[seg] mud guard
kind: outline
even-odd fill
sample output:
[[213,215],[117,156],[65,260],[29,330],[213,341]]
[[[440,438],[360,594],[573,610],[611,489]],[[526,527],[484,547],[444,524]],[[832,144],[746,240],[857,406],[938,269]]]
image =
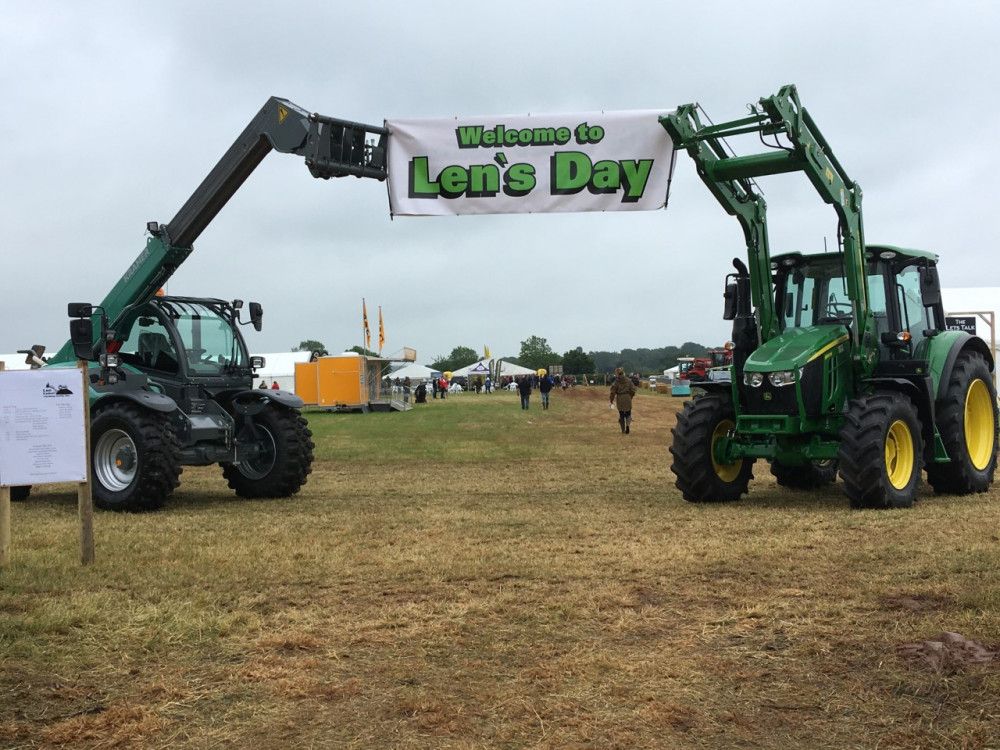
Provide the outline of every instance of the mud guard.
[[106,392],[98,399],[92,403],[91,410],[99,405],[104,406],[113,401],[130,401],[146,409],[166,413],[177,411],[178,407],[175,401],[167,395],[151,391],[139,390],[122,390],[113,392]]
[[279,390],[247,389],[233,394],[231,401],[234,407],[245,413],[256,413],[269,403],[273,402],[290,409],[300,410],[305,404],[302,398],[291,392]]

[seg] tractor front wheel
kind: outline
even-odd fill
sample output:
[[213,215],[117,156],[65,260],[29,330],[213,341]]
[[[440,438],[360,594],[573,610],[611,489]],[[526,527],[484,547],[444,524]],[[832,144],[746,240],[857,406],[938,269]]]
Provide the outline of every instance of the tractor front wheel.
[[946,463],[935,463],[927,467],[928,481],[937,493],[968,494],[986,491],[992,482],[997,460],[998,421],[995,389],[989,368],[981,355],[969,352],[959,355],[937,408],[938,429],[950,460]]
[[753,459],[739,459],[730,463],[720,463],[712,451],[718,441],[728,436],[735,427],[735,411],[730,396],[711,394],[685,403],[684,409],[678,416],[677,425],[672,429],[673,441],[670,450],[674,458],[671,469],[677,476],[676,483],[686,501],[697,503],[735,501],[748,491],[749,481],[752,477]]
[[237,495],[244,498],[270,498],[287,497],[299,491],[311,470],[314,444],[306,420],[296,411],[271,404],[253,418],[252,424],[242,431],[241,440],[255,442],[257,447],[256,456],[230,464],[223,464],[223,475]]
[[922,444],[921,427],[913,403],[900,393],[885,391],[862,396],[851,402],[840,435],[841,445],[839,454],[840,476],[844,483],[844,490],[853,509],[910,507],[915,500],[921,477]]
[[95,505],[105,510],[145,512],[161,508],[178,485],[181,468],[180,450],[168,414],[144,409],[130,402],[117,402],[97,410],[92,419],[91,431],[92,453],[92,492]]

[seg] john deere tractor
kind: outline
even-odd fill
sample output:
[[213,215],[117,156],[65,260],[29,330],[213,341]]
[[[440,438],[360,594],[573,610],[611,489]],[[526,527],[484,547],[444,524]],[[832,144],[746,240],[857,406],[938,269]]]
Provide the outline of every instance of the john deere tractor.
[[[734,259],[734,272],[726,276],[724,318],[733,321],[733,362],[730,382],[702,382],[703,396],[686,403],[673,432],[673,470],[684,498],[691,502],[734,501],[747,492],[755,460],[766,460],[778,483],[789,488],[813,489],[840,478],[852,508],[905,508],[915,501],[923,470],[936,493],[982,493],[991,485],[996,465],[998,419],[992,351],[980,338],[946,328],[936,255],[928,251],[865,243],[859,185],[849,178],[791,85],[772,96],[760,99],[745,118],[716,125],[703,123],[697,104],[688,104],[660,120],[679,150],[686,150],[695,162],[698,175],[729,214],[737,217],[745,236],[748,263]],[[834,252],[770,254],[765,203],[756,181],[764,176],[801,172],[837,214],[838,241]],[[753,135],[768,148],[762,153],[734,156],[728,138]]]

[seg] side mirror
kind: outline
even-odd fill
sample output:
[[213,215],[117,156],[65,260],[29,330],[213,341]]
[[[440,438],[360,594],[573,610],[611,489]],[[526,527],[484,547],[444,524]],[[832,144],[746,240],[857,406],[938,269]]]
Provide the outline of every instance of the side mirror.
[[260,332],[262,329],[262,304],[255,302],[250,302],[249,305],[250,321],[253,325],[256,331]]
[[88,303],[68,303],[68,316],[74,318],[79,318],[90,317],[94,314],[92,305]]
[[726,284],[724,295],[724,306],[723,319],[729,321],[734,320],[736,316],[737,306],[737,285],[735,281],[731,281]]
[[73,350],[76,357],[81,360],[91,361],[95,360],[93,334],[93,324],[89,317],[84,317],[71,320],[70,325],[70,338],[73,345]]
[[919,274],[920,282],[920,290],[924,306],[932,306],[941,304],[942,300],[939,277],[936,266],[932,266],[928,264],[920,268]]

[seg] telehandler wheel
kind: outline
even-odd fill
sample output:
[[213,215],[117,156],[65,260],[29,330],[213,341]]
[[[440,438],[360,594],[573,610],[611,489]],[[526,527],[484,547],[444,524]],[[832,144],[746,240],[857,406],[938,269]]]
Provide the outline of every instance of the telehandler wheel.
[[771,472],[780,486],[795,489],[815,489],[834,482],[837,474],[838,464],[837,460],[825,460],[821,461],[812,461],[801,466],[785,465],[777,461],[771,462]]
[[224,476],[237,495],[244,498],[268,498],[287,497],[299,491],[311,470],[314,444],[305,419],[295,410],[271,404],[253,418],[251,439],[257,442],[260,451],[256,457],[230,464],[222,464]]
[[860,397],[850,402],[844,425],[840,433],[839,472],[844,484],[844,490],[852,508],[907,508],[914,502],[921,477],[921,426],[914,406],[910,400],[897,392],[881,391]]
[[25,485],[21,486],[10,486],[10,495],[11,501],[19,502],[27,500],[31,491],[31,485]]
[[958,357],[942,397],[938,402],[938,429],[951,462],[927,465],[928,482],[937,493],[967,494],[986,491],[992,482],[997,462],[998,420],[995,389],[989,368],[981,355],[967,351]]
[[117,402],[99,409],[93,416],[91,430],[93,477],[92,490],[95,506],[108,510],[141,512],[159,509],[165,504],[179,483],[179,476],[182,471],[179,446],[168,415],[161,412],[150,411],[128,402]]
[[747,492],[752,473],[753,459],[742,459],[726,464],[719,464],[713,454],[713,445],[735,427],[735,412],[729,395],[711,394],[687,402],[679,415],[676,427],[672,429],[673,441],[670,450],[674,457],[671,469],[677,476],[676,483],[686,501],[697,503],[734,501]]

